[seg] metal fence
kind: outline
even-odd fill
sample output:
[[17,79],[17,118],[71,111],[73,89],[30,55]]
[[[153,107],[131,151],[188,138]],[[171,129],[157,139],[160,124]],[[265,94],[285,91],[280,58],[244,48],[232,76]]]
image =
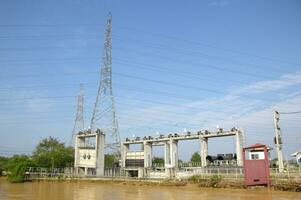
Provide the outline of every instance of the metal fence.
[[184,178],[192,176],[200,176],[206,178],[204,177],[209,177],[214,175],[221,176],[224,178],[235,178],[235,179],[239,178],[243,178],[244,175],[243,170],[244,169],[236,167],[231,168],[217,167],[210,167],[208,168],[187,168],[179,169],[177,172],[178,179],[179,178]]
[[272,179],[290,179],[301,180],[301,166],[297,167],[290,167],[286,168],[284,172],[280,173],[278,168],[270,168],[270,174]]
[[[215,175],[221,176],[226,179],[241,179],[244,177],[244,173],[243,168],[235,167],[227,167],[229,168],[221,167],[209,167],[205,168],[197,167],[189,167],[185,168],[178,168],[175,172],[175,178],[186,178],[197,175],[203,177],[209,177]],[[86,176],[77,174],[73,167],[63,168],[43,168],[31,167],[26,170],[26,175],[28,179],[43,178],[59,178],[94,177],[98,177],[95,175],[90,175]],[[301,180],[301,167],[296,167],[288,169],[281,173],[275,168],[270,168],[270,173],[272,180],[297,180]],[[104,178],[126,178],[126,173],[119,166],[114,168],[106,168],[104,171]],[[159,170],[155,169],[148,169],[148,174],[145,178],[165,178],[165,172],[164,168]]]
[[[207,164],[209,165],[207,166],[212,167],[222,167],[220,166],[227,167],[237,167],[237,163],[236,160],[216,160]],[[198,167],[202,167],[201,162],[179,162],[178,165],[179,168],[185,168]],[[164,167],[164,163],[162,162],[160,163],[153,163],[152,166],[156,168],[162,168]]]
[[28,168],[27,169],[26,174],[28,178],[32,178],[49,177],[67,177],[72,176],[76,173],[74,173],[74,169],[73,167],[63,168],[46,168],[34,167],[30,167]]
[[[26,171],[26,175],[29,179],[40,178],[45,178],[60,177],[64,178],[69,177],[96,177],[96,175],[91,174],[87,175],[77,174],[75,168],[71,167],[65,168],[48,168],[32,167],[28,167]],[[124,174],[120,167],[116,167],[114,168],[108,168],[104,169],[104,176],[102,177],[120,177],[124,176]]]

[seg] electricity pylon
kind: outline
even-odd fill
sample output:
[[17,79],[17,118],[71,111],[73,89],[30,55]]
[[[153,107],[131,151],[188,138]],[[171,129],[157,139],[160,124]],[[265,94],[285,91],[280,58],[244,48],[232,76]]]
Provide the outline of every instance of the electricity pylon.
[[75,120],[74,126],[72,132],[71,144],[74,144],[75,137],[78,132],[84,130],[84,89],[83,84],[80,84],[80,91],[78,96],[77,97],[77,108]]
[[111,55],[112,45],[112,18],[110,13],[107,21],[105,34],[104,39],[104,44],[101,69],[100,80],[98,91],[93,111],[91,122],[91,132],[95,131],[96,129],[100,129],[106,136],[106,143],[107,151],[111,151],[113,153],[120,153],[120,136],[118,131],[118,127],[115,110],[114,98],[112,88],[112,59]]

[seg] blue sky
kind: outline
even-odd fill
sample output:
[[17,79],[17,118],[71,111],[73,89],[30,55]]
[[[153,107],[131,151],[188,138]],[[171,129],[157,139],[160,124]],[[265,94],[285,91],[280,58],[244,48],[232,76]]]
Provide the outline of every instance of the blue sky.
[[[299,1],[253,1],[223,0],[185,1],[115,1],[72,0],[34,1],[2,0],[0,4],[0,111],[0,155],[10,155],[17,153],[30,153],[42,137],[55,136],[67,143],[70,139],[76,111],[76,96],[81,82],[85,86],[85,122],[88,127],[97,91],[103,44],[103,33],[108,12],[111,11],[113,18],[113,90],[116,100],[116,110],[119,123],[121,137],[153,135],[158,131],[163,134],[182,132],[185,128],[191,130],[207,129],[214,130],[217,125],[227,128],[235,126],[245,129],[246,145],[261,142],[273,146],[273,109],[284,111],[301,111],[301,55],[301,18]],[[281,115],[281,125],[283,132],[285,157],[300,149],[301,135],[301,115]],[[211,154],[234,151],[233,138],[210,140],[208,149]],[[181,158],[186,159],[199,148],[198,142],[183,142],[179,153]]]

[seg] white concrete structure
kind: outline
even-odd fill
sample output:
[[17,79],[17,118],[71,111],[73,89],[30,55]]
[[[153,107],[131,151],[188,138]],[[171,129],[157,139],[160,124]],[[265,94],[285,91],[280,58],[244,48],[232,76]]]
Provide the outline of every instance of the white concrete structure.
[[[209,138],[231,136],[235,136],[236,140],[236,144],[237,166],[243,166],[242,153],[242,149],[243,135],[241,131],[233,127],[230,131],[223,131],[223,129],[220,129],[216,132],[209,132],[209,131],[193,133],[188,132],[184,135],[174,134],[169,134],[167,138],[162,135],[158,137],[154,138],[150,136],[141,139],[138,137],[132,140],[128,139],[122,143],[122,168],[127,172],[132,171],[140,177],[144,177],[150,175],[159,174],[157,173],[151,172],[152,168],[152,146],[164,146],[164,162],[165,178],[171,178],[175,177],[178,167],[178,141],[183,140],[192,140],[196,139],[200,141],[201,166],[205,167],[209,164],[207,163],[208,149],[208,142]],[[141,157],[134,160],[127,155],[131,154],[128,146],[132,144],[141,144],[143,147],[143,161]],[[141,170],[142,167],[145,170]],[[160,172],[161,176],[163,174]]]
[[174,140],[170,138],[170,140],[165,142],[164,144],[165,150],[165,176],[169,178],[171,178],[175,177],[175,173],[176,169],[178,166],[178,141]]
[[207,166],[207,159],[206,159],[208,155],[208,138],[201,137],[200,140],[200,145],[201,151],[200,149],[201,162],[201,166],[203,167]]
[[144,167],[147,168],[151,168],[152,166],[152,147],[151,143],[144,142],[143,144],[144,146]]
[[[80,132],[76,135],[75,142],[75,157],[74,166],[76,170],[77,174],[103,176],[104,174],[104,152],[105,140],[105,136],[101,131],[97,130],[96,132],[92,133],[90,131]],[[93,143],[89,145],[89,141]]]

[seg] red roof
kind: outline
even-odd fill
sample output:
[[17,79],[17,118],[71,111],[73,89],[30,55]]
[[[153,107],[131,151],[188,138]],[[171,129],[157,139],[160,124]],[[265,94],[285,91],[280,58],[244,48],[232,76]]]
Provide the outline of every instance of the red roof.
[[255,143],[257,144],[254,144],[248,147],[243,148],[246,149],[260,148],[267,147],[268,151],[269,150],[273,149],[264,144],[259,143]]
[[257,144],[254,144],[246,148],[253,148],[262,147],[266,146],[266,145],[259,143],[255,143]]

